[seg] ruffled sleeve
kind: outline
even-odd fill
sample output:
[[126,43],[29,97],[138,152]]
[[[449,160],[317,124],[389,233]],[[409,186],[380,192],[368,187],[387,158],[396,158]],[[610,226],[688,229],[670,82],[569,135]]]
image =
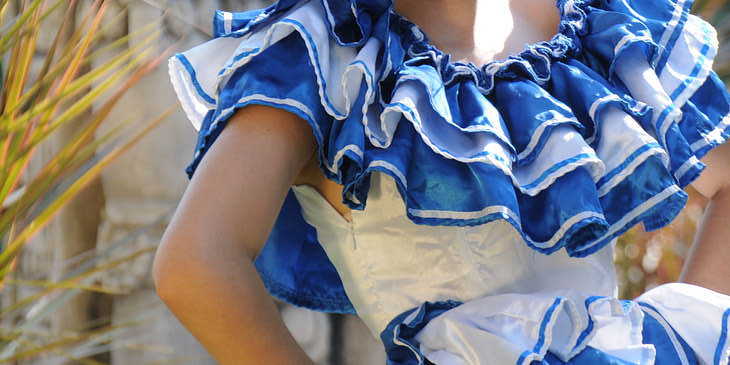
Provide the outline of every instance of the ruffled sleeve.
[[[268,105],[292,112],[310,124],[317,141],[320,166],[326,176],[344,186],[342,201],[355,210],[366,206],[370,177],[374,170],[389,175],[396,182],[411,221],[425,225],[480,225],[496,220],[507,220],[532,248],[546,254],[564,249],[572,256],[586,256],[599,250],[636,223],[643,222],[648,230],[668,224],[684,205],[687,195],[681,190],[704,169],[699,158],[728,137],[730,98],[711,66],[718,45],[713,28],[688,12],[692,1],[650,0],[558,0],[562,20],[559,33],[550,41],[528,46],[523,53],[481,66],[454,62],[431,44],[419,27],[393,12],[387,0],[301,1],[288,0],[259,11],[216,14],[214,39],[170,59],[170,74],[187,116],[200,131],[194,158],[187,171],[190,176],[235,110],[250,104]],[[296,198],[290,195],[256,265],[270,291],[285,300],[320,310],[353,312],[335,271],[317,242],[313,228],[304,223]]]

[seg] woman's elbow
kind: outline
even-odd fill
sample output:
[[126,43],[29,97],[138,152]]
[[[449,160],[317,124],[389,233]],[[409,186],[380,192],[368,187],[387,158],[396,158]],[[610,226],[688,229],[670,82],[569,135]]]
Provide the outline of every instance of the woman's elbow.
[[180,300],[184,300],[185,280],[191,273],[187,272],[186,268],[192,268],[189,261],[192,261],[183,254],[185,243],[182,239],[176,238],[167,232],[163,236],[154,258],[152,272],[153,279],[156,291],[161,300],[169,305],[169,304]]
[[174,271],[176,268],[173,262],[168,258],[164,257],[159,248],[154,258],[152,274],[156,292],[162,301],[166,303],[174,297],[174,286],[171,282],[173,281],[175,276]]
[[244,271],[246,267],[253,268],[253,261],[245,245],[233,243],[239,241],[229,237],[213,235],[209,232],[188,229],[176,230],[173,225],[164,233],[154,259],[152,274],[158,296],[170,307],[184,306],[190,299],[199,296],[201,292],[208,291],[216,288],[217,284],[224,283],[232,276],[240,277],[250,274],[250,271]]

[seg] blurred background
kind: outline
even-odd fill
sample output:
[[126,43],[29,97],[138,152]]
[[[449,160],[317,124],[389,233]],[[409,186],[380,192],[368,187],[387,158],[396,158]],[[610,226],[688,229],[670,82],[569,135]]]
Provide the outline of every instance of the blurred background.
[[[267,6],[268,0],[0,0],[0,61],[3,115],[0,119],[0,247],[0,364],[216,364],[157,299],[151,279],[151,263],[156,246],[187,181],[183,170],[191,156],[196,134],[179,108],[168,80],[166,60],[172,53],[192,47],[210,38],[209,24],[215,9],[238,11]],[[632,298],[648,289],[677,278],[707,201],[689,188],[690,200],[682,215],[663,230],[647,233],[639,225],[620,238],[615,253],[621,298]],[[355,316],[328,315],[280,304],[283,319],[303,348],[318,364],[384,364],[383,348]],[[730,4],[722,0],[697,0],[694,10],[717,27],[721,44],[714,68],[727,82],[730,74]]]

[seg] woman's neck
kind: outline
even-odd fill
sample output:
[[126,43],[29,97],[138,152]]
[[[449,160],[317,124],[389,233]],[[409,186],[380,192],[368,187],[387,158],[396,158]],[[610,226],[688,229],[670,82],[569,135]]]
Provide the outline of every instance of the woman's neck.
[[468,61],[481,64],[521,51],[525,43],[533,43],[550,38],[557,30],[558,16],[552,0],[394,0],[395,10],[399,13],[420,26],[428,35],[431,43],[457,60]]

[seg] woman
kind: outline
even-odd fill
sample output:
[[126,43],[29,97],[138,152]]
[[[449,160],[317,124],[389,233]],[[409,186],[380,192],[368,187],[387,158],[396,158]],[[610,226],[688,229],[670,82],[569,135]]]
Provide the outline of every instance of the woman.
[[[267,291],[294,304],[327,311],[357,313],[385,344],[390,364],[570,363],[706,363],[727,364],[730,350],[727,332],[730,296],[729,244],[730,180],[727,132],[730,97],[709,67],[717,46],[712,28],[688,13],[690,1],[558,1],[560,32],[549,42],[534,44],[518,54],[510,45],[536,41],[535,35],[512,31],[539,27],[546,1],[510,6],[508,1],[421,1],[409,0],[305,1],[283,0],[263,11],[217,14],[216,39],[171,59],[171,77],[188,115],[201,132],[194,161],[188,170],[192,180],[163,238],[154,266],[158,293],[175,314],[221,364],[311,364],[288,334]],[[684,283],[660,287],[631,302],[616,301],[612,254],[613,238],[641,220],[649,230],[667,224],[684,204],[683,187],[692,182],[711,202],[681,279]]]

